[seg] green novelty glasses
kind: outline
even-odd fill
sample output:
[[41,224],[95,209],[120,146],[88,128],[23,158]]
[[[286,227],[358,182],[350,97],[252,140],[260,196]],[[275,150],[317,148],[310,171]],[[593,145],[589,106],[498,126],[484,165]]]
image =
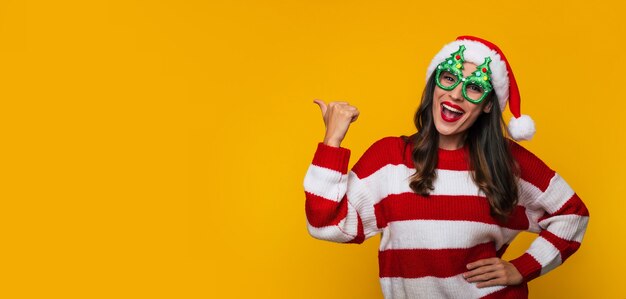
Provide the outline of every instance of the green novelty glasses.
[[460,45],[459,50],[451,54],[449,58],[440,63],[437,67],[436,74],[436,84],[441,88],[448,91],[452,90],[462,83],[462,93],[464,98],[470,102],[476,104],[482,102],[488,93],[493,89],[490,78],[491,72],[489,65],[491,61],[491,57],[485,57],[485,61],[468,77],[464,77],[462,72],[464,59],[463,53],[465,49],[465,45]]

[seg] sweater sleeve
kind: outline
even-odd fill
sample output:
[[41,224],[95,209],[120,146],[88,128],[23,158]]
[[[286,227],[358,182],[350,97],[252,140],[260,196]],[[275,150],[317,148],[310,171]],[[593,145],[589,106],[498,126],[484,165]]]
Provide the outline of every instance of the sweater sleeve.
[[308,231],[315,238],[334,242],[359,244],[381,231],[378,227],[374,205],[380,198],[380,192],[376,192],[381,182],[382,174],[372,175],[385,164],[386,151],[390,138],[383,138],[368,148],[352,169],[348,172],[348,166],[350,155],[350,150],[342,147],[332,147],[319,142],[313,160],[308,169],[304,179],[305,207]]
[[511,261],[527,282],[550,271],[560,265],[580,247],[589,219],[589,213],[586,206],[574,191],[561,176],[552,170],[533,154],[518,145],[514,145],[512,151],[520,166],[521,173],[520,188],[520,201],[526,208],[526,213],[530,223],[528,231],[538,233],[538,237],[532,243],[529,249],[521,256]]

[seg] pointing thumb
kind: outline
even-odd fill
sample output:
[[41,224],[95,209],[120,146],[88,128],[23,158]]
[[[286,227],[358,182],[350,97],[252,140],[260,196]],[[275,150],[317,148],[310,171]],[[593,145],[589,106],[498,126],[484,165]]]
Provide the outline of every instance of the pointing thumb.
[[326,113],[327,107],[324,101],[323,100],[315,99],[313,102],[319,105],[319,106],[321,110],[323,118],[324,117]]

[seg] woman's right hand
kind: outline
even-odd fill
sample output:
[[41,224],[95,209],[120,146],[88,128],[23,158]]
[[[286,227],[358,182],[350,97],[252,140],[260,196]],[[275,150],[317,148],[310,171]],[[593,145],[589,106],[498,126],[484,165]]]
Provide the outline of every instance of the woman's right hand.
[[349,127],[350,123],[356,121],[359,115],[359,110],[355,107],[350,105],[346,102],[331,102],[327,104],[324,101],[316,99],[314,103],[318,104],[321,110],[324,121],[326,127],[326,131],[324,139],[324,144],[336,147],[339,147],[345,136]]

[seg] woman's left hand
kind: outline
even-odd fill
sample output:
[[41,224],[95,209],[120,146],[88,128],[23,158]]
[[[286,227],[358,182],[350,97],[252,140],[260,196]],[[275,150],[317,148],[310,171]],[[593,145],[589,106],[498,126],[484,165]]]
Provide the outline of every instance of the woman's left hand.
[[500,285],[516,285],[522,283],[523,277],[514,265],[507,261],[497,258],[490,258],[486,259],[482,259],[468,264],[467,267],[470,270],[462,275],[469,282],[478,282],[476,286],[479,288]]

